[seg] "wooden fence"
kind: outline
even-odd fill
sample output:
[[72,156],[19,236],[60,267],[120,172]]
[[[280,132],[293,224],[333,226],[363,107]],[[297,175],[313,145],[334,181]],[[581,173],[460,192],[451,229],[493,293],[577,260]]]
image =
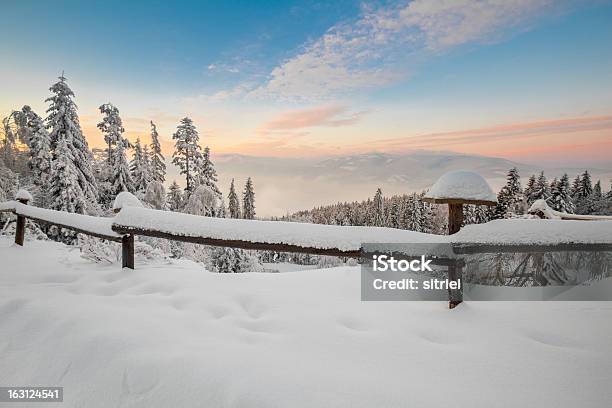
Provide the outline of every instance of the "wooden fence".
[[[15,238],[15,244],[24,246],[26,218],[41,224],[51,225],[122,244],[122,267],[134,270],[134,239],[136,235],[180,241],[189,243],[238,248],[249,250],[262,250],[354,258],[359,258],[363,256],[362,250],[349,250],[338,248],[320,248],[309,246],[283,243],[259,242],[255,240],[228,239],[222,237],[190,236],[153,228],[136,227],[123,224],[111,218],[92,217],[78,214],[62,213],[30,206],[27,199],[22,198],[14,202],[0,203],[0,212],[11,212],[17,215]],[[545,245],[496,245],[461,243],[452,244],[453,255],[439,260],[438,264],[448,267],[448,276],[452,281],[461,278],[464,265],[462,255],[494,253],[533,253],[579,251],[612,251],[612,243],[564,243]],[[449,292],[449,304],[451,308],[462,302],[462,291]],[[88,228],[88,221],[104,222],[105,228]],[[63,215],[63,221],[45,214]],[[337,228],[352,228],[350,227],[333,227]],[[304,224],[295,223],[296,226]]]

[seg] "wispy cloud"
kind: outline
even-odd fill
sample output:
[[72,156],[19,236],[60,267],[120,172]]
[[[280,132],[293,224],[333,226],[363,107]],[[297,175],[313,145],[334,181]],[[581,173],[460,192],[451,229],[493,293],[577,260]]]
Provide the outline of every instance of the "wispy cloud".
[[298,99],[323,98],[359,89],[381,86],[405,78],[414,62],[425,54],[430,55],[467,43],[496,41],[507,29],[522,27],[553,7],[552,0],[415,0],[401,5],[377,8],[365,8],[360,18],[355,21],[340,22],[331,28],[320,38],[304,46],[298,54],[284,61],[272,70],[266,82],[249,92],[250,96]]
[[327,105],[312,108],[295,110],[284,112],[271,120],[263,124],[260,129],[265,131],[286,130],[291,130],[315,127],[335,127],[352,125],[358,122],[367,112],[363,111],[357,112],[350,112],[346,106],[338,105]]
[[[377,148],[387,151],[401,150],[408,146],[412,149],[444,149],[459,145],[469,145],[513,140],[529,141],[552,135],[564,135],[592,131],[598,131],[605,135],[612,133],[612,116],[608,115],[542,121],[501,125],[482,128],[456,131],[434,133],[381,140],[376,141]],[[529,149],[534,147],[527,145]]]

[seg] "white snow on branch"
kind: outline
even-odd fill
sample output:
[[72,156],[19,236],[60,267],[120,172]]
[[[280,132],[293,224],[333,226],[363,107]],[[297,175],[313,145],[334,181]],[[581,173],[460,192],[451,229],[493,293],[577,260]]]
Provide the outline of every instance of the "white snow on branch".
[[0,211],[14,211],[17,203],[16,201],[7,201],[5,202],[1,202],[0,205]]

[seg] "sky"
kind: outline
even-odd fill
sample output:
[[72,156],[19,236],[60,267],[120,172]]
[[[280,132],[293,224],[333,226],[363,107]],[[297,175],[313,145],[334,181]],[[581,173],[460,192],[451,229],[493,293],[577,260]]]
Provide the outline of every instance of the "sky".
[[402,153],[418,150],[444,151],[497,157],[544,166],[597,166],[612,169],[612,1],[493,0],[333,1],[229,1],[221,2],[91,1],[3,2],[3,23],[0,27],[0,116],[27,104],[43,115],[49,87],[63,71],[76,96],[82,126],[91,146],[102,146],[102,137],[95,125],[102,119],[97,107],[109,101],[119,108],[128,138],[148,140],[150,119],[157,123],[165,153],[172,154],[172,135],[181,117],[191,116],[200,132],[202,144],[210,146],[214,157],[228,154],[310,158],[353,155],[371,152]]

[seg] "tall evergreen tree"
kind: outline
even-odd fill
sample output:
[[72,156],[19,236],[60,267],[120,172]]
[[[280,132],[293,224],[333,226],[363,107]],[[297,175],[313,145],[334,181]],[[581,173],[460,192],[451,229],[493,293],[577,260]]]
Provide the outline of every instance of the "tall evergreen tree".
[[[91,165],[93,157],[88,147],[87,142],[82,133],[77,113],[77,107],[73,100],[74,94],[66,82],[66,78],[62,75],[57,82],[50,87],[52,96],[46,99],[46,102],[50,102],[50,106],[47,110],[46,127],[50,130],[49,135],[52,151],[56,151],[61,139],[66,141],[64,150],[69,150],[76,170],[76,178],[79,188],[74,190],[83,192],[88,207],[93,211],[97,205],[98,194],[96,180]],[[59,160],[59,154],[53,154],[53,160]],[[58,197],[52,195],[53,200]]]
[[531,205],[535,200],[534,194],[536,190],[536,179],[535,174],[533,174],[529,177],[527,185],[525,188],[524,193],[528,205]]
[[112,186],[112,191],[114,195],[116,195],[124,191],[135,193],[134,184],[131,175],[129,165],[127,159],[125,150],[128,143],[124,138],[122,141],[118,142],[116,147],[113,151],[113,155],[112,162],[113,164],[110,182]]
[[229,205],[229,212],[230,218],[241,218],[240,209],[240,205],[238,197],[235,191],[234,183],[234,179],[232,179],[229,193],[228,197]]
[[575,208],[570,192],[571,189],[568,175],[564,174],[559,181],[554,180],[551,185],[551,196],[549,200],[551,208],[557,211],[568,213],[573,213]]
[[166,170],[166,166],[164,157],[161,152],[161,146],[159,140],[159,135],[156,128],[156,126],[151,120],[151,149],[150,154],[151,170],[152,180],[157,181],[161,183],[165,183]]
[[577,200],[580,189],[581,184],[581,180],[580,175],[577,175],[574,179],[571,186],[570,193],[572,197],[573,198]]
[[186,117],[181,120],[176,132],[172,135],[175,141],[175,150],[172,163],[179,167],[180,173],[186,176],[186,190],[190,191],[196,187],[197,183],[196,177],[198,173],[196,166],[201,159],[201,155],[200,146],[198,145],[199,135],[193,122],[190,118]]
[[255,219],[255,195],[253,185],[250,176],[247,180],[243,194],[243,219]]
[[169,191],[167,197],[167,205],[170,211],[181,211],[183,204],[183,195],[180,187],[175,181],[169,186]]
[[210,157],[210,150],[208,146],[206,146],[203,151],[203,152],[198,161],[197,166],[197,183],[204,185],[210,188],[218,197],[220,199],[222,195],[217,185],[218,177],[215,169]]
[[134,191],[143,194],[146,190],[149,180],[148,170],[147,165],[148,159],[144,153],[140,142],[140,138],[137,138],[134,147],[133,157],[130,163],[130,170]]
[[119,111],[112,103],[107,103],[100,106],[99,109],[104,116],[101,122],[97,124],[98,129],[100,129],[104,136],[104,139],[107,144],[107,156],[108,164],[112,166],[113,149],[119,142],[123,140],[123,136],[124,129],[122,125],[122,121],[119,115]]
[[551,194],[549,185],[547,179],[542,171],[539,176],[536,183],[534,191],[532,197],[533,201],[531,203],[539,199],[548,200]]
[[86,198],[78,181],[79,175],[79,171],[75,164],[75,159],[70,148],[71,140],[71,135],[67,134],[59,139],[55,150],[50,172],[49,183],[49,192],[52,199],[50,203],[50,208],[55,210],[73,213],[83,213],[86,205]]
[[51,166],[52,156],[50,138],[43,121],[41,117],[34,112],[30,107],[26,105],[22,108],[22,112],[29,135],[28,140],[30,159],[28,163],[32,173],[34,184],[41,188],[46,185],[46,181],[49,175]]
[[522,200],[523,200],[519,174],[517,168],[511,168],[508,173],[506,185],[499,191],[497,198],[497,205],[495,209],[495,218],[504,218],[516,214],[522,214],[523,210],[522,205],[523,205]]
[[381,227],[385,225],[384,208],[382,191],[379,187],[375,193],[373,205],[374,206],[373,210],[374,212],[373,225]]

